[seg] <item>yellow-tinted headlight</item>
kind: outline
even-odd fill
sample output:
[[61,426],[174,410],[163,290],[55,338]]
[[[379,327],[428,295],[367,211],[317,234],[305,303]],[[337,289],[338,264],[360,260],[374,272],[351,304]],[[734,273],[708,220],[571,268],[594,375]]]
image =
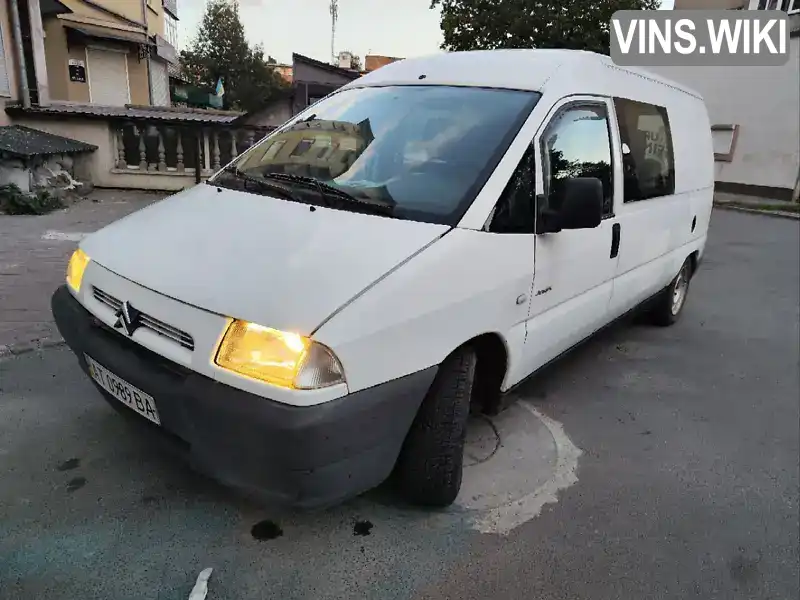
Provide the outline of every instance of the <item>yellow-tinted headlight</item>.
[[229,326],[218,349],[215,359],[217,365],[228,370],[281,387],[300,389],[316,389],[344,382],[343,370],[338,360],[329,349],[305,337],[295,333],[285,332],[243,321],[234,320]]
[[68,264],[66,279],[69,286],[77,293],[80,289],[81,284],[86,268],[90,261],[89,256],[79,248],[72,254]]

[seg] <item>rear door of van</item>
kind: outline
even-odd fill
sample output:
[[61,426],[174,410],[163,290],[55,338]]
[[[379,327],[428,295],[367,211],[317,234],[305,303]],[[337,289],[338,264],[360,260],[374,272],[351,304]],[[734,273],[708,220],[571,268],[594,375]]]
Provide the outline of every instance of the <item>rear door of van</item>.
[[676,173],[674,144],[669,112],[666,106],[614,97],[613,104],[621,144],[622,186],[623,197],[617,208],[619,231],[619,253],[608,317],[613,319],[623,314],[665,287],[677,273],[686,256],[678,257],[681,247],[689,240],[692,224],[692,203],[686,194],[676,193],[676,179],[681,173]]

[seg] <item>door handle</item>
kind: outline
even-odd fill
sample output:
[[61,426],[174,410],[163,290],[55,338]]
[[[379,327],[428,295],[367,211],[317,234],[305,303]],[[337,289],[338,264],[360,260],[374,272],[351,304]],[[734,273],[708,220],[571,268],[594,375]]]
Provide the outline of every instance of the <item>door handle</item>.
[[614,223],[612,227],[612,242],[611,247],[610,258],[614,258],[618,256],[619,249],[620,243],[621,227],[619,223]]

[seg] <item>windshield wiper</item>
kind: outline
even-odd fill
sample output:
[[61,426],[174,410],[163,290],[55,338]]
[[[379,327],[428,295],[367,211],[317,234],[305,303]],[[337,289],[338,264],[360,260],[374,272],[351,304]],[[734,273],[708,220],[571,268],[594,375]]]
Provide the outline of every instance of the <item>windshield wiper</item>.
[[[290,190],[280,185],[277,185],[269,181],[248,175],[234,166],[228,166],[222,172],[232,175],[237,179],[245,182],[245,191],[247,191],[247,183],[251,183],[261,190],[277,193],[288,199],[298,202],[303,202],[297,195]],[[210,184],[218,185],[216,179]]]
[[[298,175],[285,173],[266,173],[262,175],[265,179],[269,179],[299,183],[308,186],[314,186],[319,192],[321,197],[326,201],[330,198],[344,201],[347,203],[357,205],[384,215],[391,215],[394,210],[395,204],[389,202],[371,198],[364,198],[356,196],[336,187],[312,177]],[[336,208],[334,205],[329,207]]]

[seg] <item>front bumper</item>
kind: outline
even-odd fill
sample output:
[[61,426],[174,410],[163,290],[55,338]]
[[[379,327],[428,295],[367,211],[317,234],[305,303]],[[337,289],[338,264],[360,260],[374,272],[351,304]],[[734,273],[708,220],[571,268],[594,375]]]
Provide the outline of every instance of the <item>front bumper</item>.
[[[126,381],[154,397],[164,430],[182,440],[188,447],[191,464],[198,470],[225,484],[282,504],[306,507],[329,505],[359,494],[380,484],[391,472],[414,416],[437,371],[435,367],[316,406],[300,407],[283,404],[224,385],[161,357],[102,324],[78,302],[64,284],[52,296],[52,309],[60,334],[78,358],[81,368],[88,374],[84,352]],[[145,426],[151,423],[119,404]]]

